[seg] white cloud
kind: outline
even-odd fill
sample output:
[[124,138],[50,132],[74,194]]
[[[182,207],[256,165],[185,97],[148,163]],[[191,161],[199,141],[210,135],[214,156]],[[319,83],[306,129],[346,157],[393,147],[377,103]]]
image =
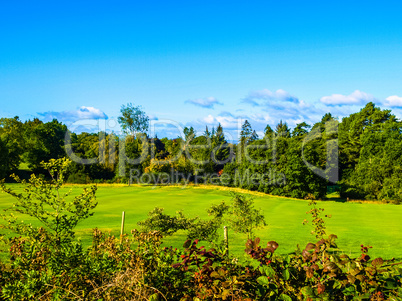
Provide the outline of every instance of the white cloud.
[[207,125],[210,127],[215,126],[215,127],[220,123],[222,127],[226,130],[237,129],[238,127],[238,119],[241,117],[237,117],[230,114],[224,114],[224,117],[220,114],[216,117],[210,114],[209,115],[203,118],[197,122],[201,127]]
[[320,120],[326,111],[321,107],[317,107],[309,103],[304,101],[284,90],[280,89],[274,92],[267,89],[250,92],[242,101],[242,103],[250,104],[253,107],[257,107],[257,112],[253,112],[253,109],[249,107],[247,109],[249,117],[249,121],[254,123],[256,126],[256,130],[262,131],[268,123],[272,127],[279,123],[279,120],[286,121],[289,126],[293,127],[302,120],[308,123],[312,124]]
[[107,119],[107,118],[106,114],[99,109],[92,107],[81,106],[76,112],[77,112],[77,114],[78,118],[83,119]]
[[217,123],[220,123],[224,129],[237,129],[239,124],[238,118],[231,116],[217,116],[216,119]]
[[191,123],[191,125],[196,127],[198,135],[202,135],[205,130],[205,126],[208,126],[210,133],[213,127],[216,129],[219,123],[223,128],[225,137],[228,142],[236,142],[238,139],[238,129],[242,127],[239,124],[239,120],[244,122],[244,118],[237,117],[228,112],[222,112],[217,116],[209,115],[203,118],[197,120]]
[[211,114],[206,117],[202,119],[208,124],[210,124],[214,122],[215,120],[215,119]]
[[207,98],[188,100],[186,100],[185,103],[188,103],[205,108],[212,109],[214,108],[214,105],[222,105],[224,104],[220,102],[214,97],[207,97]]
[[267,124],[275,121],[267,114],[257,113],[256,114],[252,114],[250,117],[250,119],[255,121]]
[[76,110],[70,111],[64,111],[58,112],[54,111],[50,111],[42,113],[38,113],[42,118],[45,122],[55,119],[64,123],[71,123],[79,120],[88,119],[108,119],[108,116],[104,112],[99,109],[92,107],[82,106]]
[[384,104],[385,105],[389,107],[395,107],[402,108],[402,97],[395,95],[391,96],[390,96],[385,99]]
[[159,120],[159,118],[155,115],[151,114],[147,116],[150,118],[148,119],[155,121]]
[[265,104],[270,101],[279,101],[284,102],[299,103],[299,99],[286,91],[281,89],[276,90],[278,91],[273,92],[267,89],[262,89],[264,90],[252,91],[242,100],[243,103],[247,103],[252,105],[253,106],[260,106]]
[[357,90],[355,91],[349,95],[335,94],[328,96],[321,97],[320,102],[328,106],[334,106],[339,105],[337,106],[350,105],[363,105],[369,102],[371,102],[376,101],[375,97],[362,91]]

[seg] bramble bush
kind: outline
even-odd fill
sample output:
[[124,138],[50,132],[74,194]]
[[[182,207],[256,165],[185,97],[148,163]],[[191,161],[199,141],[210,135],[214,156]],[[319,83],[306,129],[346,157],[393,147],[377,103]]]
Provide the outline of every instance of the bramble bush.
[[[0,263],[0,300],[179,300],[183,301],[210,300],[402,300],[401,277],[401,263],[380,258],[371,259],[368,254],[371,247],[361,245],[361,256],[353,258],[335,251],[337,238],[334,234],[326,237],[324,221],[320,216],[321,211],[314,203],[311,212],[313,219],[314,235],[318,235],[318,241],[306,244],[305,248],[287,256],[277,255],[278,243],[270,241],[263,247],[258,237],[250,237],[247,241],[245,251],[250,260],[241,263],[218,248],[207,249],[196,239],[188,239],[180,250],[161,246],[164,235],[170,234],[168,228],[163,231],[152,230],[145,232],[134,230],[129,234],[118,238],[94,228],[92,235],[92,245],[86,249],[74,236],[74,228],[78,222],[90,216],[95,205],[95,188],[89,188],[70,202],[58,193],[62,183],[63,170],[68,165],[68,161],[56,160],[46,165],[53,177],[50,182],[33,176],[27,186],[24,194],[15,193],[3,186],[3,190],[14,195],[17,199],[14,209],[19,213],[30,214],[43,222],[39,227],[15,222],[11,215],[4,215],[6,223],[2,227],[15,231],[22,236],[1,239],[8,249],[7,259]],[[170,220],[173,228],[188,220],[179,214],[176,219],[171,220],[160,211],[154,211],[151,225],[159,225],[160,220]],[[212,207],[213,219],[223,217],[226,205]]]
[[362,247],[362,255],[357,258],[350,258],[346,255],[338,255],[330,251],[335,245],[336,236],[332,235],[315,243],[308,243],[304,249],[294,255],[282,256],[274,254],[279,246],[275,241],[268,242],[265,247],[261,246],[259,238],[247,241],[245,252],[251,257],[248,263],[240,263],[214,249],[207,250],[196,240],[187,240],[181,250],[161,246],[162,235],[157,231],[146,233],[133,231],[131,236],[125,235],[122,240],[95,229],[93,233],[93,245],[85,250],[78,243],[63,251],[63,257],[52,257],[43,241],[37,240],[34,246],[30,240],[18,237],[10,240],[10,263],[2,263],[0,267],[2,298],[14,300],[190,300],[400,300],[402,295],[400,283],[402,270],[393,260],[371,259],[367,253],[368,247]]

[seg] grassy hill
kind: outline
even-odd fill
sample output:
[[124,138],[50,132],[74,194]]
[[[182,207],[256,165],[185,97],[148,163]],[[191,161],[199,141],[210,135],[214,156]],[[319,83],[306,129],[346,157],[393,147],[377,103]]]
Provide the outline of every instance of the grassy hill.
[[[305,214],[310,208],[307,201],[273,196],[241,190],[212,186],[162,187],[144,186],[108,185],[99,185],[97,193],[98,204],[94,216],[78,225],[77,236],[82,239],[85,244],[90,244],[91,229],[97,227],[105,231],[111,231],[114,235],[119,235],[122,211],[126,211],[126,232],[130,233],[131,229],[138,228],[137,222],[146,218],[149,211],[156,207],[163,207],[167,213],[172,214],[179,210],[183,210],[184,214],[191,217],[198,216],[207,218],[206,209],[212,204],[230,200],[229,190],[233,190],[253,196],[256,208],[262,208],[268,225],[256,232],[264,244],[271,239],[279,243],[278,253],[286,253],[293,252],[298,244],[303,248],[308,242],[317,240],[310,234],[311,225],[302,226],[303,220],[311,217]],[[339,237],[338,242],[339,248],[348,254],[358,256],[361,244],[374,246],[370,251],[370,255],[388,258],[399,257],[402,246],[402,224],[400,220],[402,213],[402,206],[388,204],[368,203],[345,203],[331,200],[318,202],[318,206],[325,209],[324,214],[331,214],[332,218],[326,219],[327,229],[327,234],[335,234]],[[244,248],[247,236],[229,232],[230,251],[234,254],[241,255]],[[185,233],[179,233],[166,239],[166,245],[181,246],[185,240]],[[0,209],[4,209],[12,205],[13,199],[8,195],[0,192]],[[82,189],[83,185],[65,185],[65,190],[72,189],[72,195],[77,195]],[[14,189],[22,189],[18,184],[10,184]],[[28,217],[20,218],[30,221]]]

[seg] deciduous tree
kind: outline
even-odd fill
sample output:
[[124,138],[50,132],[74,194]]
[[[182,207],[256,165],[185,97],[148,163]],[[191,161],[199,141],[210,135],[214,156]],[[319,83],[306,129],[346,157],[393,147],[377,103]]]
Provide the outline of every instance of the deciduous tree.
[[148,131],[149,125],[149,118],[143,110],[141,106],[134,106],[131,102],[126,105],[122,105],[120,112],[121,112],[121,116],[118,117],[118,121],[121,126],[124,133],[131,135],[134,137],[139,133],[144,133]]

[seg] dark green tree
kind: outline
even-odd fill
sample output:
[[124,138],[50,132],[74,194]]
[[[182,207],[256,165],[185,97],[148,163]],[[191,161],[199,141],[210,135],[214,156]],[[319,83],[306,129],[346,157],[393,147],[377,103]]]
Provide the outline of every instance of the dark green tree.
[[212,151],[213,153],[211,154],[215,164],[215,171],[219,171],[219,170],[223,169],[224,165],[229,158],[230,152],[230,148],[228,144],[224,135],[223,128],[220,123],[219,123],[215,133],[213,137],[212,138]]
[[[391,110],[382,110],[373,103],[370,102],[358,112],[342,119],[339,128],[340,162],[342,193],[345,197],[356,198],[378,198],[381,194],[383,183],[392,176],[393,172],[385,172],[384,156],[388,157],[384,151],[384,146],[388,144],[388,139],[396,135],[400,138],[401,133],[398,129],[400,122],[397,121],[395,115],[391,114]],[[393,161],[389,166],[398,166],[397,161]],[[391,143],[397,144],[398,138]],[[379,174],[374,177],[373,172]]]
[[4,152],[3,155],[4,161],[2,163],[6,172],[7,173],[14,172],[18,169],[20,164],[22,160],[22,155],[25,150],[25,140],[23,136],[24,126],[22,122],[20,121],[18,116],[12,118],[0,118],[0,139],[4,145],[2,152]]
[[253,135],[253,131],[251,126],[247,119],[246,121],[245,119],[244,125],[243,123],[242,128],[240,134],[240,143],[243,145],[247,144],[250,140]]
[[301,122],[303,123],[298,123],[294,129],[292,133],[292,137],[297,137],[302,136],[308,133],[308,129],[312,127],[305,122]]
[[203,134],[205,137],[210,138],[211,136],[211,134],[208,129],[208,126],[206,126],[206,129],[204,133]]
[[5,144],[0,137],[0,181],[6,177],[8,172],[8,151]]
[[326,129],[326,125],[328,122],[336,120],[336,118],[330,113],[325,113],[320,122],[315,123],[312,128],[312,130],[314,130],[318,128],[320,132],[324,132]]
[[195,138],[196,134],[196,132],[192,126],[190,128],[186,127],[185,127],[183,131],[185,138],[186,141],[190,141]]
[[214,163],[211,158],[211,154],[213,149],[211,139],[204,136],[199,136],[191,141],[190,145],[187,146],[186,153],[186,158],[192,162],[193,168],[193,172],[197,174],[197,170],[204,171],[202,172],[210,173],[214,171]]
[[31,124],[30,131],[26,132],[27,139],[26,144],[27,146],[25,155],[26,161],[31,169],[37,172],[42,172],[44,171],[41,165],[42,161],[48,162],[51,159],[58,159],[66,156],[65,147],[65,137],[68,127],[55,119],[54,118],[51,122],[43,123],[36,122]]
[[252,134],[249,140],[249,142],[252,142],[258,140],[258,135],[254,129],[252,133]]
[[268,123],[264,130],[264,139],[271,139],[272,136],[274,132],[270,126]]
[[282,137],[286,137],[286,138],[290,137],[290,130],[286,122],[283,122],[281,119],[280,121],[277,125],[275,129],[276,136],[277,135]]

